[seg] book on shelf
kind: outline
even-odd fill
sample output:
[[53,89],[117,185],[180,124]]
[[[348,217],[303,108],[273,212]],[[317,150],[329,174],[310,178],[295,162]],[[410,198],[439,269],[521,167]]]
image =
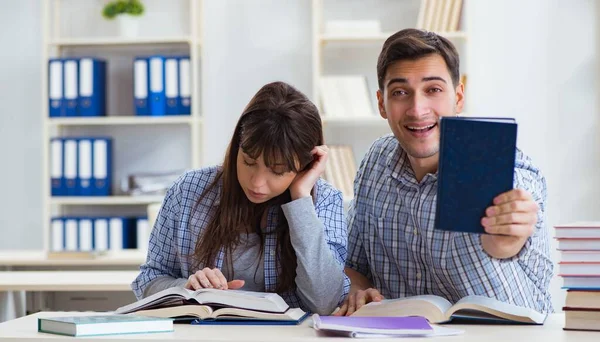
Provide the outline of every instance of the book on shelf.
[[437,196],[435,219],[435,228],[441,230],[484,234],[485,230],[481,223],[487,208],[493,205],[493,199],[500,194],[513,189],[513,181],[516,152],[517,125],[514,119],[510,118],[462,117],[443,117],[439,120],[440,130],[440,141]]
[[290,308],[286,302],[276,293],[270,293],[235,290],[200,289],[195,291],[179,287],[172,287],[125,306],[118,308],[115,312],[121,314],[131,314],[154,317],[167,317],[185,319],[195,319],[211,321],[237,321],[241,323],[254,321],[271,322],[278,324],[286,323],[291,324],[298,324],[309,314],[298,308]]
[[568,262],[596,262],[600,263],[600,251],[588,251],[570,250],[561,251],[561,261]]
[[567,275],[588,276],[600,275],[600,262],[571,262],[559,261],[559,274],[563,275]]
[[561,251],[595,251],[600,252],[600,238],[557,238],[558,244],[557,249]]
[[600,309],[583,309],[579,308],[563,307],[563,311],[565,311],[565,325],[564,330],[596,331],[600,331]]
[[328,20],[325,24],[325,28],[324,32],[328,35],[339,36],[364,36],[377,35],[381,33],[381,26],[379,20]]
[[461,334],[462,330],[430,325],[425,318],[421,317],[355,317],[333,316],[320,316],[316,314],[312,316],[313,320],[313,328],[318,331],[333,335],[361,338],[394,337],[426,337]]
[[423,316],[431,323],[440,323],[449,322],[455,319],[489,322],[503,322],[527,324],[543,324],[548,314],[541,313],[529,308],[521,307],[484,296],[466,296],[453,305],[443,297],[432,295],[422,295],[397,299],[386,299],[379,302],[372,302],[360,308],[352,316],[392,317],[411,316]]
[[320,89],[321,99],[324,115],[328,117],[352,118],[365,117],[374,117],[374,106],[371,100],[365,76],[361,75],[333,75],[331,76],[322,76],[320,80]]
[[331,145],[329,148],[329,159],[325,171],[325,179],[342,192],[346,198],[351,198],[354,196],[353,189],[354,178],[357,171],[353,152],[351,146],[341,145]]
[[575,290],[569,289],[567,293],[565,305],[566,307],[575,308],[600,309],[600,289],[594,290]]
[[563,278],[563,289],[568,289],[591,290],[600,290],[600,275],[585,276],[567,275],[559,274],[559,276]]
[[574,222],[574,223],[559,225],[555,226],[555,238],[600,238],[600,222]]
[[436,32],[454,32],[459,30],[463,1],[464,0],[422,0],[418,14],[416,27],[418,28]]
[[38,318],[38,332],[78,337],[87,336],[144,333],[173,332],[173,319],[125,315],[93,315],[91,316],[58,317]]

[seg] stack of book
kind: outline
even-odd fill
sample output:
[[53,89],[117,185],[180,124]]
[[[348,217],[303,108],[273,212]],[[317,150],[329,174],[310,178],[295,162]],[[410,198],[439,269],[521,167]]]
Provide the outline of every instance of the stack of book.
[[559,275],[564,279],[563,288],[567,290],[566,304],[564,308],[566,320],[564,330],[587,330],[600,331],[600,222],[578,222],[576,223],[555,226],[556,236],[558,243],[558,248],[561,253],[559,265]]
[[333,145],[329,147],[329,156],[325,171],[325,179],[344,194],[344,198],[349,199],[353,198],[354,195],[353,190],[353,184],[355,175],[357,171],[353,152],[351,146],[339,146]]
[[439,32],[454,32],[459,30],[460,26],[460,21],[463,4],[463,0],[422,0],[416,27],[430,31]]

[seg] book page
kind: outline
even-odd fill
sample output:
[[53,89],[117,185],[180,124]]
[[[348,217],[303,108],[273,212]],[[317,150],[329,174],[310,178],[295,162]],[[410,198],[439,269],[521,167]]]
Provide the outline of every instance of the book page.
[[208,306],[202,305],[183,305],[179,306],[167,307],[145,310],[140,310],[133,313],[133,315],[139,316],[156,317],[169,317],[173,318],[180,317],[196,317],[202,319],[210,317],[213,312],[212,308]]
[[437,323],[447,321],[445,313],[451,308],[451,303],[442,297],[431,295],[424,295],[405,298],[393,299],[387,299],[380,302],[372,302],[360,308],[351,316],[371,316],[375,317],[396,316],[421,316],[427,318],[432,323]]
[[468,296],[458,301],[447,313],[448,316],[455,314],[478,317],[477,313],[472,311],[478,311],[485,314],[481,316],[484,317],[488,314],[495,316],[499,318],[517,322],[542,324],[548,315],[540,313],[532,309],[518,306],[500,301],[492,298],[481,296]]
[[291,320],[296,321],[302,318],[306,313],[302,309],[298,308],[294,308],[290,309],[284,313],[271,313],[248,310],[235,308],[223,308],[215,310],[210,317],[217,318],[245,318],[265,320],[269,320],[284,321]]

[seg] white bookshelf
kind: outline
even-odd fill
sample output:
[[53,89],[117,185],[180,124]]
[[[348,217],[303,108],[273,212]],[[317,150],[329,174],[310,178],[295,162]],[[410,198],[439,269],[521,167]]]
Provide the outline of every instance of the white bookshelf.
[[[154,29],[154,32],[144,32],[135,38],[121,37],[107,29],[111,24],[101,17],[103,2],[94,1],[54,0],[42,0],[42,94],[41,109],[43,152],[42,192],[43,204],[43,248],[46,253],[50,245],[50,221],[52,217],[70,214],[116,216],[123,212],[135,212],[140,216],[145,215],[147,204],[162,202],[163,196],[126,196],[119,191],[119,184],[127,174],[138,172],[164,172],[173,163],[171,170],[201,168],[203,151],[202,143],[203,127],[200,92],[201,83],[202,29],[201,16],[203,0],[175,0],[169,3],[155,2],[144,3],[147,15],[152,10],[154,16],[145,27]],[[50,189],[50,138],[77,136],[113,136],[113,196],[103,197],[52,197]],[[48,59],[55,57],[72,57],[91,56],[108,60],[107,111],[106,116],[98,117],[49,118],[48,109]],[[170,116],[134,116],[133,97],[122,94],[132,94],[133,57],[153,54],[176,55],[189,55],[192,73],[191,81],[192,95],[191,114]],[[155,155],[153,146],[169,146]],[[158,23],[154,21],[157,13],[166,19]],[[93,23],[83,23],[80,17],[92,18]],[[169,11],[148,6],[168,6]],[[146,144],[154,144],[144,150],[139,148]],[[176,6],[180,7],[178,12],[170,11]],[[77,29],[78,23],[86,32]],[[153,170],[154,165],[162,170]],[[170,158],[176,151],[178,156]]]
[[[368,3],[358,0],[337,1],[333,0],[312,0],[312,98],[322,114],[326,142],[331,145],[352,145],[357,167],[368,148],[377,137],[391,132],[386,120],[380,117],[376,102],[377,79],[376,72],[377,58],[386,39],[399,30],[416,26],[424,1],[420,0],[397,1],[391,0],[372,0]],[[324,111],[320,91],[320,80],[323,75],[347,75],[357,74],[366,75],[374,116],[331,116]],[[357,34],[331,34],[324,31],[328,20],[373,20],[378,19],[381,25],[381,33]],[[457,47],[461,57],[461,70],[465,64],[465,49],[468,38],[468,30],[462,29],[457,31],[435,31],[439,34],[451,40]],[[352,199],[344,193],[344,201],[346,205]],[[461,25],[466,26],[464,19]],[[463,0],[463,7],[467,0]],[[360,64],[358,67],[353,62]]]

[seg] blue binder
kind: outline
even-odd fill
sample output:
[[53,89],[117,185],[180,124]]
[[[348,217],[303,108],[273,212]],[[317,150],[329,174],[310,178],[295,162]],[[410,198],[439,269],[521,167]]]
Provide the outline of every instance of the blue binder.
[[179,74],[179,92],[178,107],[180,111],[180,114],[189,115],[191,112],[191,79],[192,75],[190,61],[190,56],[183,56],[178,58],[179,62],[179,66],[178,70]]
[[64,217],[64,232],[65,240],[64,251],[79,251],[79,234],[78,219],[74,217]]
[[161,56],[153,56],[149,58],[149,93],[150,97],[149,101],[150,115],[155,116],[162,116],[166,114],[165,76],[165,58]]
[[52,138],[50,144],[50,151],[51,167],[50,171],[51,175],[51,196],[64,196],[66,191],[65,192],[64,163],[64,158],[63,139],[57,138]]
[[105,217],[97,217],[93,219],[93,251],[106,251],[109,249],[110,241],[109,223],[109,219]]
[[93,219],[88,217],[78,217],[78,251],[91,252],[93,249],[94,232],[93,229]]
[[92,149],[92,190],[91,195],[96,196],[111,196],[112,180],[112,140],[109,138],[94,138],[92,141],[93,148]]
[[179,101],[179,73],[178,71],[179,67],[178,58],[174,57],[169,57],[165,59],[165,85],[166,107],[166,115],[175,115],[180,114]]
[[64,164],[64,170],[63,174],[65,179],[65,195],[70,196],[75,196],[79,195],[78,182],[78,144],[77,139],[73,138],[63,138]]
[[84,196],[91,196],[93,193],[92,179],[93,167],[93,138],[77,138],[78,146],[78,185],[79,195]]
[[133,77],[134,83],[134,107],[135,115],[150,115],[148,98],[149,90],[149,67],[148,58],[138,57],[134,59],[134,73]]
[[117,251],[125,249],[133,249],[137,248],[137,232],[135,219],[126,217],[111,217],[109,220],[109,247],[111,251]]
[[50,250],[55,252],[59,252],[64,250],[65,246],[65,235],[64,218],[60,217],[51,218],[51,225],[50,227],[51,231],[50,236],[51,234],[51,243]]
[[48,65],[48,81],[49,117],[58,117],[63,116],[62,112],[63,92],[63,63],[61,59],[50,59]]
[[79,64],[78,59],[71,58],[63,59],[63,91],[64,99],[62,103],[64,116],[69,117],[73,117],[78,116],[78,84]]
[[106,115],[106,92],[107,81],[106,70],[106,61],[93,58],[83,58],[79,60],[79,115],[84,117],[97,116],[102,116]]

